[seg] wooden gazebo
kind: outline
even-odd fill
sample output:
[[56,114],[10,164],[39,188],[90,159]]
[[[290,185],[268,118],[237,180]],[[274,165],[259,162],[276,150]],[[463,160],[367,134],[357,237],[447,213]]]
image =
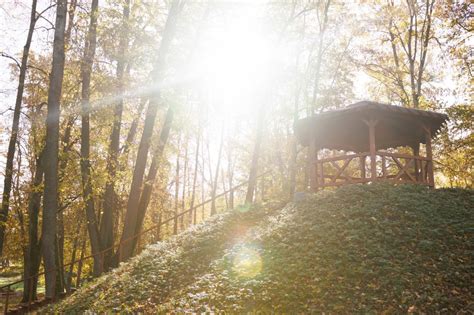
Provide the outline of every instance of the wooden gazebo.
[[[348,184],[387,181],[397,183],[413,183],[422,184],[434,187],[433,164],[431,139],[440,129],[447,120],[447,115],[435,112],[413,109],[367,101],[362,101],[338,110],[328,111],[299,120],[295,126],[296,135],[300,143],[309,148],[308,157],[308,172],[311,190],[316,190],[331,186],[339,186]],[[321,158],[319,152],[324,149],[344,151],[344,155],[333,156]],[[410,150],[404,149],[396,151],[400,147],[412,148]]]

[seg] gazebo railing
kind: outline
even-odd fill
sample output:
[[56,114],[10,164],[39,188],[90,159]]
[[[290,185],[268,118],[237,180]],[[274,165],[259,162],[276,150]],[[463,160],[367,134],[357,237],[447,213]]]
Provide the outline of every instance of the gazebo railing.
[[313,165],[314,169],[314,189],[351,184],[372,182],[377,181],[386,181],[396,183],[410,183],[423,184],[433,186],[429,179],[428,172],[432,161],[426,157],[380,151],[375,151],[375,177],[373,177],[372,172],[371,156],[370,152],[331,157],[316,160]]

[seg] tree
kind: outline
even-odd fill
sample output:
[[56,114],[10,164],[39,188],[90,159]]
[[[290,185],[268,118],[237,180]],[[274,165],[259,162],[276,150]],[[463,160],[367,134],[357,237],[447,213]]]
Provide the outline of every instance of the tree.
[[462,72],[472,79],[474,75],[470,42],[471,43],[474,36],[474,26],[472,22],[472,4],[468,1],[442,1],[438,10],[438,14],[445,24],[443,31],[446,38],[444,45],[457,62]]
[[33,0],[32,3],[30,18],[30,22],[26,42],[23,49],[23,53],[20,68],[18,85],[16,98],[13,117],[11,133],[8,147],[6,164],[2,200],[2,205],[0,211],[0,258],[2,255],[5,238],[6,223],[10,206],[10,196],[12,187],[13,169],[13,164],[19,129],[20,117],[25,81],[27,70],[29,53],[36,22],[37,21],[36,12],[37,0]]
[[408,0],[401,4],[396,4],[394,0],[390,0],[380,8],[379,12],[384,18],[376,21],[377,25],[385,31],[382,39],[383,43],[389,44],[389,49],[384,51],[384,46],[367,49],[363,49],[364,54],[373,57],[365,61],[356,62],[365,68],[370,75],[384,84],[388,95],[394,95],[400,103],[407,107],[418,108],[422,106],[423,84],[426,80],[425,75],[428,52],[430,48],[430,43],[433,39],[433,17],[435,0]]
[[38,278],[32,278],[39,270],[41,260],[40,249],[41,251],[41,246],[38,234],[38,222],[41,203],[41,185],[43,181],[43,176],[44,172],[42,158],[44,152],[42,148],[41,151],[36,158],[34,178],[28,196],[28,215],[29,219],[28,230],[28,244],[24,259],[24,269],[23,278],[28,280],[23,283],[24,287],[23,294],[23,302],[27,302],[36,299],[36,297]]
[[444,176],[440,179],[446,179],[446,183],[440,183],[452,187],[459,187],[472,188],[474,181],[474,111],[472,106],[465,104],[457,104],[447,108],[447,113],[450,119],[450,123],[444,127],[439,136],[435,149],[438,157],[436,162],[439,166],[439,170]]
[[97,277],[102,271],[102,256],[100,255],[101,247],[97,216],[95,212],[91,180],[90,161],[90,110],[90,85],[92,68],[96,47],[97,18],[98,14],[98,0],[93,0],[91,5],[90,22],[84,50],[84,55],[81,67],[82,86],[81,97],[81,164],[81,171],[83,191],[83,198],[85,205],[85,211],[87,219],[87,226],[91,244],[92,252],[94,256],[94,273]]
[[[166,144],[168,140],[173,120],[174,114],[174,109],[171,105],[168,110],[161,130],[159,139],[158,144],[156,148],[153,153],[152,160],[149,170],[140,199],[137,211],[137,223],[135,233],[137,236],[141,231],[147,208],[149,204],[153,187],[157,174]],[[135,248],[137,238],[135,237],[133,241],[133,248]],[[177,183],[179,186],[179,178],[176,178]],[[177,167],[179,170],[179,163],[177,163]],[[179,152],[178,154],[178,160],[179,158]]]
[[[118,157],[120,152],[120,137],[122,120],[123,106],[124,101],[122,95],[124,88],[124,79],[126,63],[126,56],[128,44],[128,34],[130,10],[130,0],[128,0],[124,3],[123,10],[123,14],[122,29],[120,33],[118,58],[116,70],[117,84],[117,92],[119,98],[114,108],[112,130],[110,137],[109,149],[107,164],[107,177],[105,191],[103,199],[103,214],[100,227],[101,243],[103,251],[114,245],[114,233],[113,225],[115,220],[114,215],[116,206],[115,179],[118,161]],[[108,269],[111,263],[112,256],[111,251],[107,251],[104,264],[105,269]]]
[[199,123],[199,125],[196,138],[196,148],[194,166],[193,175],[192,192],[191,194],[190,209],[193,209],[190,213],[190,222],[192,222],[196,223],[196,209],[194,209],[195,202],[196,191],[197,177],[198,173],[199,157],[200,144],[201,134],[201,123]]
[[256,187],[257,181],[258,163],[260,156],[261,146],[263,135],[264,124],[265,116],[265,111],[264,106],[260,105],[258,112],[257,119],[256,133],[256,137],[253,150],[252,159],[250,166],[250,170],[248,180],[248,184],[245,201],[246,204],[250,204],[253,203],[254,195]]
[[318,95],[320,90],[321,68],[325,46],[324,45],[324,39],[325,35],[328,25],[328,12],[331,5],[331,0],[325,0],[322,4],[322,8],[319,8],[319,4],[318,2],[317,14],[319,30],[318,39],[318,45],[316,59],[316,63],[315,68],[313,93],[312,98],[312,112],[314,113],[317,107]]
[[58,0],[57,5],[53,49],[52,66],[50,76],[47,107],[46,136],[46,143],[43,156],[44,172],[43,220],[42,225],[42,248],[44,260],[45,272],[46,297],[54,299],[56,292],[56,273],[57,271],[55,249],[56,235],[56,217],[58,210],[58,168],[59,134],[60,104],[62,92],[62,86],[64,74],[65,54],[65,49],[64,40],[67,10],[67,0]]
[[224,126],[226,125],[223,125],[221,131],[221,138],[219,148],[219,153],[218,153],[216,169],[215,175],[213,183],[211,199],[212,199],[211,206],[211,215],[213,215],[217,213],[215,202],[216,201],[215,199],[217,191],[219,173],[222,155],[224,140]]
[[163,80],[167,56],[175,31],[179,13],[184,4],[178,0],[174,0],[171,5],[163,32],[162,40],[155,65],[152,74],[153,80],[155,84],[154,88],[157,89],[150,98],[144,124],[143,131],[138,150],[132,180],[127,206],[124,225],[119,250],[119,260],[123,261],[132,256],[134,246],[135,234],[136,230],[142,228],[137,226],[138,218],[138,209],[141,195],[146,164],[152,136],[160,102],[160,85]]

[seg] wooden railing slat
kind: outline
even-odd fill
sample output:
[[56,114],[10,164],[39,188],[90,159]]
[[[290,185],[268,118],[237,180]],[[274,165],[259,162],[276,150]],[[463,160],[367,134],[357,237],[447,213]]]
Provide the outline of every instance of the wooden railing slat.
[[[339,186],[346,184],[359,183],[365,183],[373,181],[373,178],[366,178],[364,175],[363,163],[370,154],[368,151],[363,153],[352,154],[341,156],[337,156],[320,159],[315,163],[318,175],[320,187]],[[429,162],[429,158],[398,153],[380,151],[376,151],[376,157],[381,157],[381,175],[376,175],[375,180],[379,180],[398,181],[399,183],[406,182],[426,184],[426,166]],[[360,164],[356,171],[360,171],[362,177],[358,177],[346,173],[351,162],[354,158],[359,158]],[[421,178],[416,177],[411,173],[409,169],[413,165],[420,165],[421,171]],[[387,157],[394,161],[393,167],[396,167],[397,172],[394,176],[389,174],[389,168]],[[327,169],[332,169],[331,174],[324,174],[324,167]],[[344,161],[343,165],[338,164],[339,161]],[[406,159],[405,166],[401,161]],[[407,176],[407,179],[402,178]],[[327,183],[325,179],[329,180]]]

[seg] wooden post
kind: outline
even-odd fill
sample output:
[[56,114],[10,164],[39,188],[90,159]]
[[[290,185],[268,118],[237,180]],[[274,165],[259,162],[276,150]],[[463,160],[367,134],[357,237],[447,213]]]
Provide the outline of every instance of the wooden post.
[[415,178],[417,182],[420,182],[419,170],[420,166],[420,160],[418,159],[419,157],[420,144],[418,143],[412,147],[413,151],[414,159],[414,170]]
[[428,127],[424,126],[425,132],[426,150],[427,160],[428,158],[427,165],[427,170],[428,184],[430,187],[434,187],[434,182],[433,163],[432,152],[431,135],[431,131]]
[[376,163],[376,152],[375,131],[375,126],[376,126],[378,122],[377,120],[372,120],[372,119],[368,121],[364,120],[364,121],[367,125],[369,128],[369,144],[371,160],[371,181],[375,181],[377,176]]
[[422,161],[420,160],[421,177],[421,181],[422,183],[426,183],[427,182],[426,175],[426,169],[425,169],[427,165],[427,161]]

